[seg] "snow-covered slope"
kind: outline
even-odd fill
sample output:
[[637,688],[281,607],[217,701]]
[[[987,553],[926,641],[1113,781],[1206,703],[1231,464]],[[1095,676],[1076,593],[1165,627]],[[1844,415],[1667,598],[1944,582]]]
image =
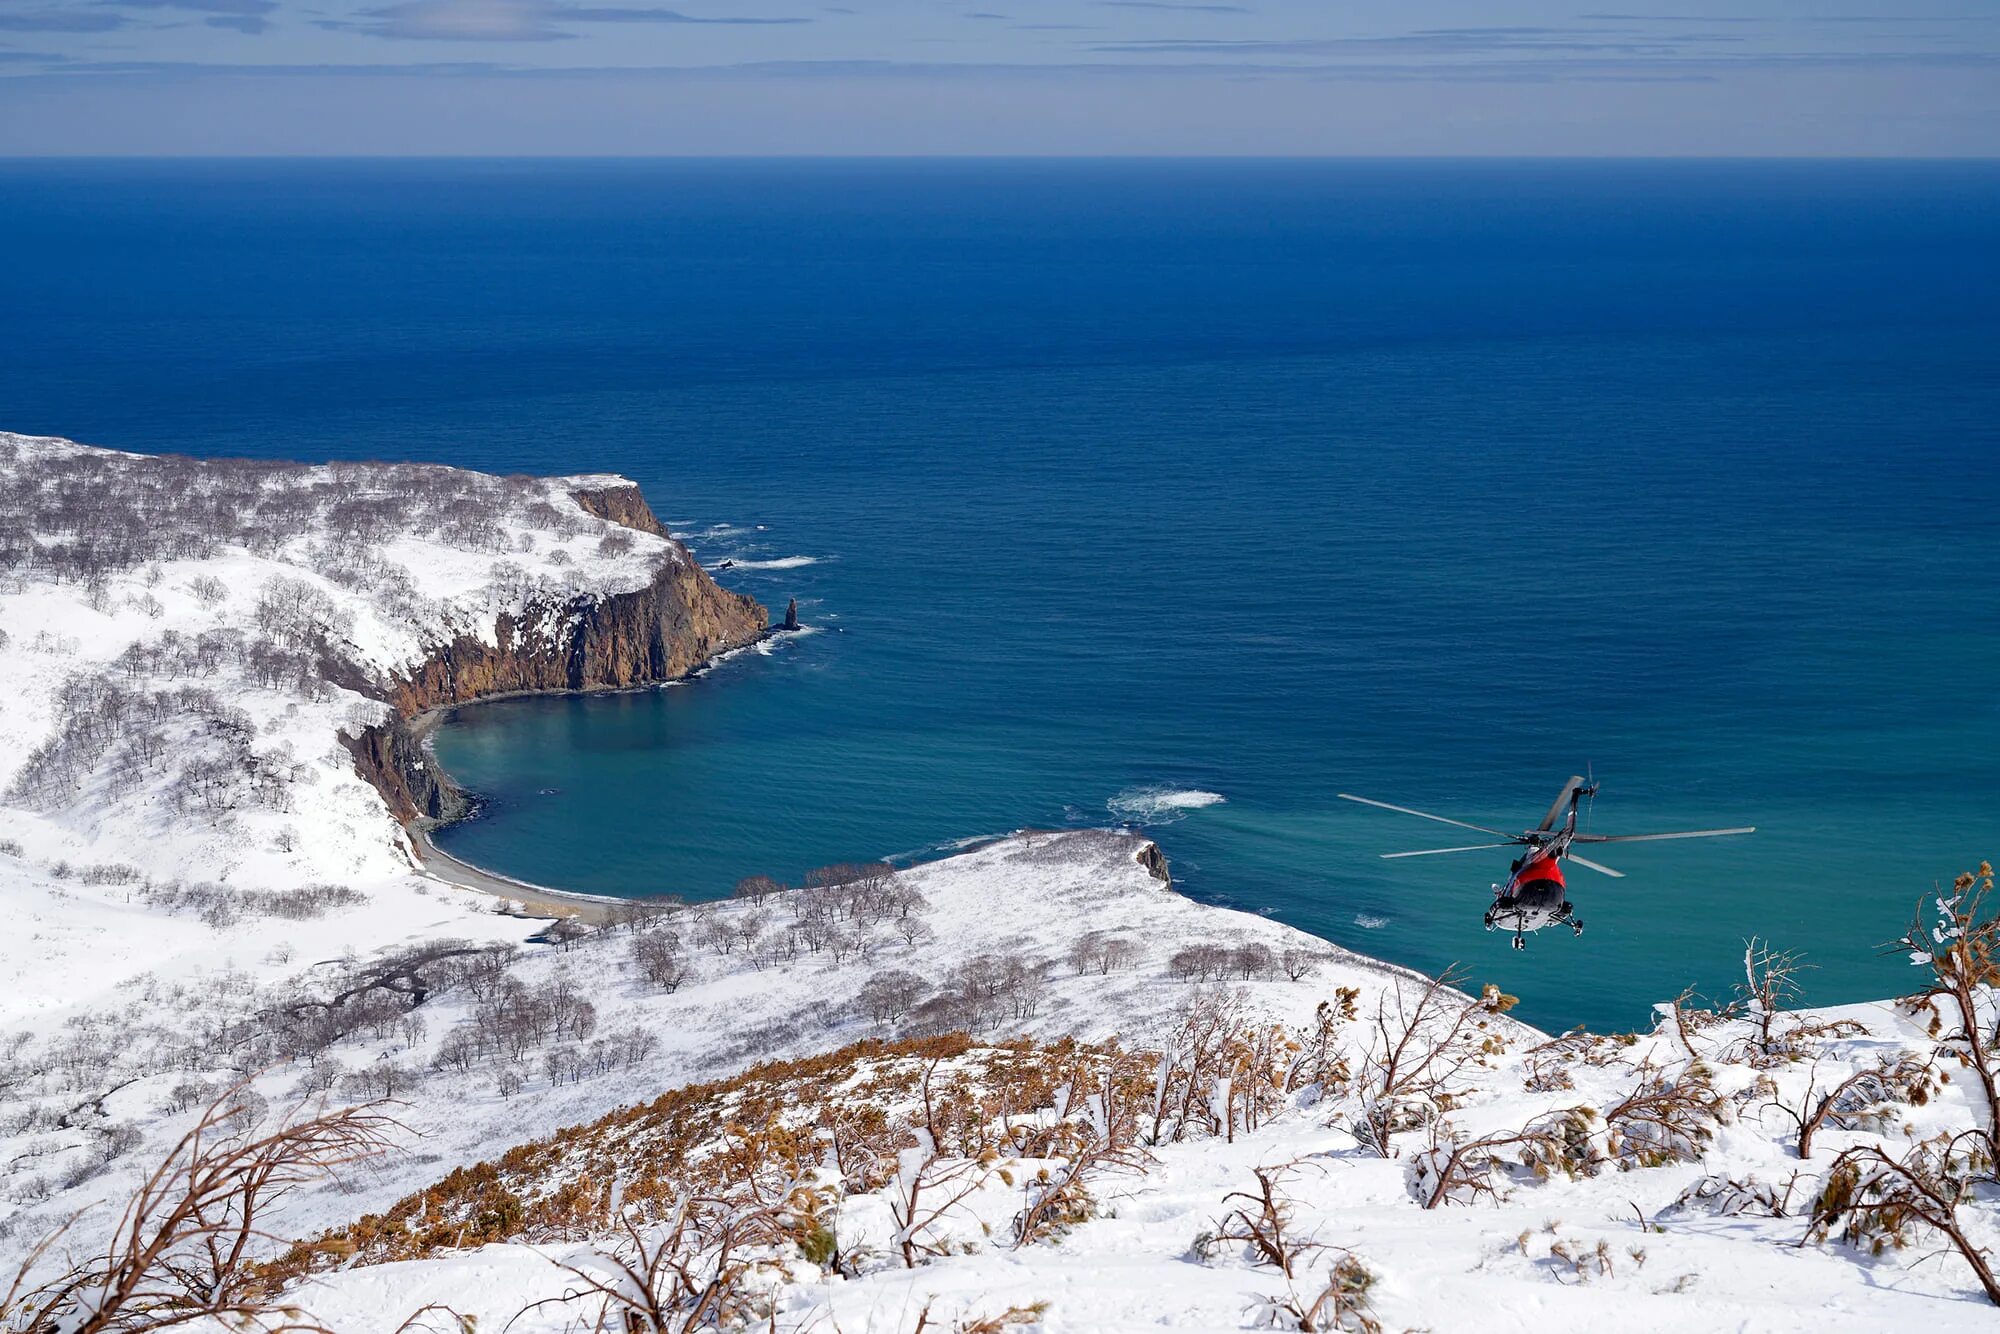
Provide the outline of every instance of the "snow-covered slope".
[[[1552,1038],[1511,1021],[1497,992],[1452,991],[1259,917],[1198,904],[1173,892],[1156,846],[1127,832],[1024,832],[925,866],[831,868],[808,888],[758,887],[723,905],[646,904],[555,925],[421,869],[382,791],[358,774],[352,741],[404,712],[518,680],[492,664],[518,626],[587,619],[591,608],[695,568],[620,478],[498,479],[434,468],[209,464],[114,454],[58,441],[0,435],[0,890],[10,929],[0,940],[0,1259],[19,1256],[77,1208],[98,1203],[70,1240],[93,1243],[129,1192],[226,1089],[247,1120],[272,1125],[314,1107],[393,1099],[396,1146],[260,1212],[268,1246],[346,1228],[478,1162],[538,1162],[512,1150],[684,1086],[855,1044],[954,1033],[1121,1072],[1124,1120],[1090,1100],[1110,1084],[981,1086],[954,1115],[993,1140],[985,1153],[929,1161],[907,1080],[892,1097],[875,1047],[856,1048],[785,1091],[787,1159],[840,1254],[810,1237],[757,1250],[749,1290],[761,1326],[862,1331],[1271,1327],[1815,1329],[1989,1324],[1969,1266],[1920,1227],[1877,1255],[1810,1226],[1841,1150],[1874,1145],[1897,1157],[1939,1132],[1984,1124],[1973,1086],[1922,1023],[1889,1004],[1761,1021],[1767,1001],[1722,1019],[1672,1008],[1654,1035]],[[286,1292],[342,1334],[384,1334],[430,1301],[524,1332],[595,1327],[574,1270],[607,1275],[625,1179],[677,1180],[633,1140],[590,1188],[563,1170],[531,1185],[598,1201],[596,1225],[492,1224],[502,1243],[468,1251],[431,1239],[417,1260],[328,1248]],[[1967,1159],[1961,1226],[1976,1248],[1998,1242],[1990,1171]],[[839,1097],[874,1117],[859,1169],[816,1138]],[[1260,1168],[1292,1241],[1289,1276],[1241,1235],[1262,1212]],[[964,1198],[916,1229],[896,1193],[963,1169]],[[1115,1139],[1057,1226],[1023,1225],[1036,1199]],[[1389,1089],[1382,1066],[1391,1051],[1446,1052],[1428,1078]],[[1832,1105],[1810,1156],[1800,1154],[1800,1120],[1845,1079],[1876,1070]],[[709,1108],[680,1126],[712,1153],[738,1108]],[[723,632],[654,656],[654,677],[732,640]]]
[[689,560],[676,542],[594,517],[576,494],[631,484],[608,478],[502,479],[437,467],[199,462],[122,454],[57,440],[0,434],[0,777],[9,842],[36,864],[128,868],[139,876],[275,886],[409,870],[403,837],[339,741],[385,719],[382,687],[460,636],[492,644],[503,615],[646,587],[661,567]]

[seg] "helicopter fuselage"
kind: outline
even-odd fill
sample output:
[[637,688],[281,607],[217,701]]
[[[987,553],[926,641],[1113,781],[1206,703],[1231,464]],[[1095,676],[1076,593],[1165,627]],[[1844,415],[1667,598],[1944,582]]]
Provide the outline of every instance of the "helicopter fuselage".
[[1572,923],[1573,909],[1567,898],[1567,886],[1560,863],[1560,847],[1534,850],[1517,861],[1507,881],[1494,887],[1494,900],[1485,912],[1484,921],[1488,930],[1506,930],[1520,935],[1549,926]]

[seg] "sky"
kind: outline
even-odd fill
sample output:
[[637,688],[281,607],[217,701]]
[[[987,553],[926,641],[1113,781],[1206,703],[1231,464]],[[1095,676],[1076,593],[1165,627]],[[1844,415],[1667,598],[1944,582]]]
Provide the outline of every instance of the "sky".
[[1743,156],[2000,156],[2000,0],[1629,0],[1421,0],[967,0],[674,0],[670,8],[642,0],[0,0],[0,154],[676,154],[998,154]]

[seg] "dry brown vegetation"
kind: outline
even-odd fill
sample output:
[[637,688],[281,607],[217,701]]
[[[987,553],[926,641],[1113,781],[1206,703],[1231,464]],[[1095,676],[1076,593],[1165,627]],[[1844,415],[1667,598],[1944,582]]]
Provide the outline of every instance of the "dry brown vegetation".
[[[369,1263],[416,1258],[499,1240],[542,1242],[588,1238],[615,1229],[614,1215],[650,1225],[677,1214],[690,1198],[723,1198],[770,1173],[795,1182],[812,1166],[830,1167],[850,1192],[879,1191],[895,1182],[902,1156],[928,1140],[938,1159],[989,1163],[1000,1158],[1053,1158],[1075,1149],[1095,1106],[1134,1107],[1150,1088],[1151,1061],[1113,1046],[1017,1041],[983,1044],[956,1033],[939,1038],[860,1042],[820,1056],[760,1065],[733,1079],[686,1086],[652,1101],[511,1149],[496,1160],[460,1169],[380,1213],[293,1249],[269,1271],[285,1279],[336,1261]],[[818,1217],[805,1210],[792,1218],[801,1252],[826,1255],[828,1241],[814,1236]],[[1132,1111],[1120,1110],[1117,1122],[1130,1124]]]

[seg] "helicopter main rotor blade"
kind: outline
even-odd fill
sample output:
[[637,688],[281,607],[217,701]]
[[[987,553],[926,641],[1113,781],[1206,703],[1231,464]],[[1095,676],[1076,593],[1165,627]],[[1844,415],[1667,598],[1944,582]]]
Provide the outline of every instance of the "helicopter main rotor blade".
[[1351,801],[1479,832],[1514,842],[1519,840],[1515,836],[1502,831],[1417,810],[1346,793],[1338,793],[1339,798]]
[[1488,844],[1421,850],[1378,855],[1383,859],[1396,859],[1412,857],[1476,851],[1512,846],[1512,843],[1492,843]]
[[1537,830],[1545,832],[1552,830],[1563,814],[1574,790],[1585,782],[1583,776],[1572,775],[1566,782],[1562,790],[1549,809]]
[[1740,835],[1754,833],[1755,827],[1732,828],[1630,835],[1575,835],[1572,841],[1579,843],[1617,843],[1641,841],[1653,841]]
[[1566,859],[1607,876],[1615,878],[1625,878],[1624,873],[1582,857],[1572,852],[1567,854]]

